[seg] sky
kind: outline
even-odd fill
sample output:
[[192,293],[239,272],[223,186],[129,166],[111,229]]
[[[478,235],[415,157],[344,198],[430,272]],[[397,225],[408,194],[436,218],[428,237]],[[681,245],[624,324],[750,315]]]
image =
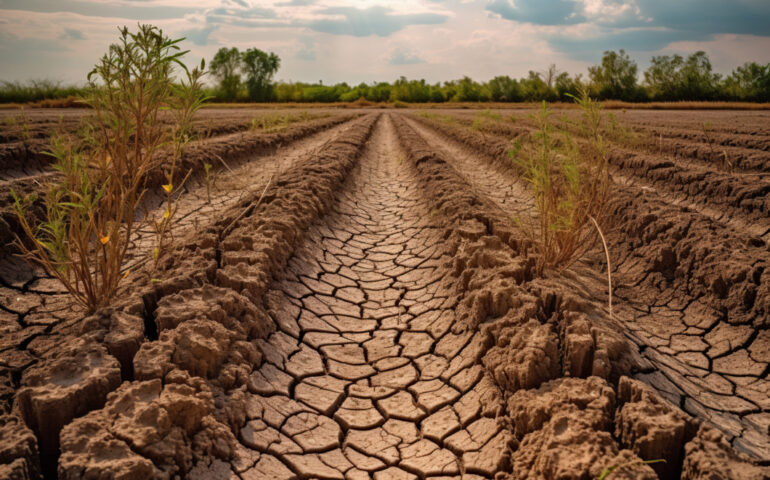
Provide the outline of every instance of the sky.
[[118,37],[118,26],[134,28],[138,22],[159,25],[171,38],[186,37],[182,45],[191,52],[186,56],[189,65],[212,57],[220,47],[256,48],[277,53],[282,61],[276,79],[324,83],[390,81],[402,76],[436,82],[469,76],[483,81],[498,75],[525,77],[529,70],[542,71],[554,63],[560,71],[586,74],[587,67],[600,62],[603,51],[623,49],[645,70],[653,55],[686,54],[701,50],[708,52],[715,70],[724,74],[747,61],[770,63],[770,0],[197,0],[0,0],[0,81],[48,79],[70,84],[83,83],[90,68]]

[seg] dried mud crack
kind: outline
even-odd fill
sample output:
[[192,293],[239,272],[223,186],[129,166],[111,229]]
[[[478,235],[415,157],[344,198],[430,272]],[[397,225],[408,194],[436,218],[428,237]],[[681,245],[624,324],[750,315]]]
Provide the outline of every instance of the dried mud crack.
[[479,347],[479,334],[452,334],[454,298],[441,287],[442,266],[446,261],[440,230],[430,225],[430,214],[406,165],[402,165],[393,127],[387,118],[380,121],[333,211],[309,230],[306,242],[289,262],[289,267],[271,286],[266,297],[279,329],[264,345],[266,363],[252,375],[248,400],[251,419],[240,432],[239,442],[261,453],[258,462],[241,476],[252,478],[422,478],[439,475],[468,478],[492,478],[506,450],[505,434],[487,412],[495,412],[496,388],[482,377],[482,367],[462,353]]
[[[727,294],[695,293],[695,282],[679,286],[670,280],[679,256],[694,254],[673,250],[669,259],[673,265],[662,269],[648,263],[644,257],[652,252],[639,251],[639,243],[622,236],[633,231],[636,214],[646,210],[653,222],[658,221],[653,215],[659,215],[669,228],[677,229],[682,244],[689,243],[688,237],[700,239],[710,262],[721,262],[720,269],[737,268],[740,264],[761,273],[768,260],[767,252],[745,240],[746,232],[730,230],[695,211],[672,207],[650,192],[633,194],[633,188],[625,183],[616,194],[618,217],[622,230],[611,234],[610,241],[617,256],[615,268],[617,329],[624,332],[639,348],[643,356],[651,365],[640,364],[633,376],[653,386],[665,398],[691,415],[719,428],[735,447],[766,463],[770,460],[770,433],[767,429],[768,413],[767,394],[769,386],[767,376],[766,312],[759,297],[735,306],[725,301]],[[497,204],[499,219],[531,208],[531,196],[505,159],[502,139],[494,136],[487,137],[468,130],[466,144],[478,145],[478,149],[470,148],[447,134],[447,129],[433,122],[410,120],[411,124],[436,152],[441,152],[474,189]],[[561,279],[562,284],[584,298],[599,300],[606,297],[606,285],[602,286],[601,261],[593,262],[601,267],[593,270],[584,265],[575,269],[579,275]],[[746,286],[725,284],[725,291],[754,291],[766,288],[757,275]],[[732,252],[733,258],[710,254],[709,249],[718,251],[723,248]],[[656,243],[661,241],[648,236],[646,242]],[[658,253],[667,247],[655,245]],[[704,274],[689,272],[694,277]]]
[[[635,185],[619,186],[614,211],[631,238],[612,235],[619,253],[617,324],[607,320],[600,264],[592,257],[568,273],[539,275],[531,243],[509,219],[532,209],[532,196],[503,159],[507,139],[397,113],[381,112],[352,118],[320,120],[286,146],[252,158],[233,136],[220,147],[239,158],[230,171],[222,170],[210,204],[201,178],[193,178],[180,202],[181,225],[170,249],[151,276],[141,264],[142,253],[152,246],[150,231],[137,234],[132,264],[138,273],[110,308],[83,319],[51,281],[4,259],[0,267],[0,317],[7,334],[0,358],[0,478],[80,478],[287,479],[463,480],[594,479],[608,466],[623,465],[612,479],[768,479],[770,472],[762,463],[768,446],[767,349],[765,247],[749,243],[735,248],[731,259],[722,255],[730,242],[746,237],[700,214],[651,195],[639,197]],[[685,259],[696,236],[715,250],[690,261],[690,271],[667,264]],[[633,231],[645,208],[654,213],[646,225],[659,230],[657,236]],[[734,268],[734,275],[720,285],[707,271]],[[673,241],[674,258],[659,249]],[[643,461],[663,458],[666,464],[644,465]],[[742,261],[754,261],[746,275]]]

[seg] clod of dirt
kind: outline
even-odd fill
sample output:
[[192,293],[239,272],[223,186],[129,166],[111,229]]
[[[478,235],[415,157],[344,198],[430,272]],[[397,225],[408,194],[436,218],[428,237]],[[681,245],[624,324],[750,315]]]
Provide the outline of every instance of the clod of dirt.
[[564,373],[574,377],[584,378],[592,375],[607,379],[614,382],[621,376],[626,374],[639,364],[639,358],[634,356],[626,339],[607,325],[594,319],[589,318],[587,314],[571,311],[559,306],[564,318],[561,322],[562,328],[562,337],[561,342]]
[[99,478],[168,478],[180,476],[191,470],[196,461],[209,456],[226,460],[231,457],[235,440],[228,428],[213,417],[214,404],[211,392],[202,380],[178,374],[174,380],[187,382],[162,385],[160,380],[124,383],[118,390],[110,394],[106,406],[74,421],[65,427],[61,434],[62,450],[59,466],[59,477],[63,479],[88,478],[95,475]]
[[676,410],[649,387],[639,381],[622,376],[618,386],[618,400],[622,405],[617,413],[615,434],[623,447],[630,449],[644,460],[664,459],[666,463],[657,463],[652,466],[662,479],[676,479],[679,475],[683,446],[686,439],[694,434],[694,424],[680,410]]
[[271,320],[247,298],[231,290],[221,288],[207,284],[200,288],[188,290],[162,298],[158,303],[158,307],[155,313],[156,324],[159,332],[170,330],[187,321],[198,318],[205,318],[221,324],[226,328],[238,332],[241,336],[249,338],[265,338],[275,330]]
[[[614,390],[603,380],[597,377],[585,379],[562,378],[545,383],[538,390],[520,390],[509,399],[507,407],[516,436],[520,439],[519,448],[512,453],[513,472],[510,477],[516,479],[573,479],[596,478],[605,467],[642,462],[631,451],[620,449],[608,430],[611,426],[615,400]],[[616,478],[657,479],[656,475],[649,466],[636,464],[615,472]]]
[[206,378],[216,378],[220,386],[226,389],[245,384],[252,369],[261,363],[262,354],[252,341],[267,336],[275,330],[274,324],[264,311],[252,304],[250,300],[234,291],[209,285],[189,290],[161,298],[156,311],[156,323],[161,333],[159,341],[144,343],[134,361],[136,379],[145,380],[163,377],[174,368],[180,368],[194,375]]
[[105,347],[87,339],[78,338],[70,340],[61,346],[50,358],[27,370],[22,378],[22,388],[18,391],[16,399],[20,412],[26,423],[35,433],[39,442],[41,457],[51,458],[56,456],[59,444],[59,433],[63,427],[73,419],[103,406],[108,393],[116,389],[121,381],[120,365],[114,357],[108,354]]
[[559,376],[561,372],[559,361],[558,338],[551,324],[542,324],[533,318],[518,325],[510,327],[504,327],[496,334],[496,344],[488,351],[483,360],[485,365],[492,373],[496,381],[503,389],[513,392],[523,388],[536,388],[545,382]]
[[39,477],[40,467],[37,451],[37,441],[32,431],[26,427],[21,419],[14,415],[0,415],[0,454],[0,478],[9,479],[35,479]]
[[752,463],[747,456],[741,454],[732,449],[721,433],[704,425],[700,429],[695,437],[685,445],[685,456],[682,468],[681,480],[708,480],[715,479],[738,480],[767,480],[770,476],[770,468],[757,466]]
[[108,352],[120,362],[122,375],[125,380],[133,377],[133,359],[144,340],[144,324],[143,318],[120,311],[111,311],[107,310],[91,316],[84,319],[81,328],[81,332],[103,343],[107,348]]

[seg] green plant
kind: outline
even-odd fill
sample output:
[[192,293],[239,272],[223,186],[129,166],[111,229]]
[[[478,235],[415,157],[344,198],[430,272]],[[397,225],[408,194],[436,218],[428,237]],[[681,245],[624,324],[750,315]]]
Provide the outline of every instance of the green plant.
[[663,463],[667,462],[663,459],[656,459],[652,460],[643,460],[631,461],[623,464],[615,465],[610,466],[603,469],[600,473],[596,480],[605,480],[611,476],[613,472],[637,465],[648,465],[658,463]]
[[211,186],[212,180],[211,171],[212,165],[206,161],[204,164],[204,170],[205,178],[207,193],[207,203],[211,204]]
[[250,129],[262,131],[266,133],[271,133],[283,130],[292,124],[310,120],[316,118],[321,118],[327,116],[326,114],[311,114],[306,111],[296,112],[282,114],[278,113],[274,114],[264,114],[252,119],[250,123]]
[[[587,145],[581,147],[574,142],[567,132],[559,132],[553,126],[550,119],[552,113],[544,101],[539,113],[533,116],[537,129],[530,139],[532,143],[526,149],[517,143],[509,153],[533,191],[536,211],[526,223],[516,216],[515,221],[531,238],[542,257],[541,267],[565,268],[573,263],[593,246],[597,238],[598,227],[606,221],[606,207],[610,182],[606,149],[601,133],[601,109],[584,91],[580,98],[574,98],[582,110],[581,128],[588,139]],[[597,230],[593,228],[592,222],[597,223]]]
[[[162,186],[163,192],[166,198],[166,208],[160,218],[152,221],[156,234],[156,247],[152,250],[155,267],[166,245],[166,237],[170,234],[177,208],[178,195],[192,171],[188,171],[185,177],[180,182],[175,183],[176,170],[178,165],[182,160],[184,148],[194,135],[193,122],[194,115],[210,97],[206,96],[202,89],[202,78],[205,73],[205,61],[202,60],[200,66],[190,70],[183,66],[187,79],[173,85],[167,103],[172,113],[174,121],[170,134],[172,157],[170,165],[163,165],[165,182]],[[208,170],[205,175],[208,179]]]
[[157,27],[141,24],[135,34],[121,27],[119,42],[112,45],[90,73],[84,101],[94,109],[93,119],[80,131],[80,137],[58,136],[52,139],[51,154],[55,159],[55,168],[63,174],[63,180],[49,191],[45,198],[46,218],[34,225],[25,210],[32,199],[15,197],[16,211],[27,243],[16,237],[16,243],[27,260],[41,266],[61,282],[73,297],[90,312],[109,304],[126,272],[122,271],[123,262],[136,229],[135,212],[145,193],[150,173],[165,171],[157,152],[172,140],[159,119],[160,110],[174,102],[173,65],[182,65],[180,58],[185,54],[177,44],[183,39],[171,40]]
[[25,150],[28,150],[29,144],[29,140],[31,139],[31,135],[29,126],[29,122],[24,108],[22,106],[19,116],[7,116],[5,119],[5,123],[9,130],[15,133],[16,138],[20,141]]

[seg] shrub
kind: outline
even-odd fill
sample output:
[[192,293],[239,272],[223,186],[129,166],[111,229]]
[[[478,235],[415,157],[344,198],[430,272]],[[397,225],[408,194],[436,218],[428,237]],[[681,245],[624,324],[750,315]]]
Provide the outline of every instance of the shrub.
[[565,132],[559,132],[554,128],[550,119],[552,113],[544,101],[540,113],[533,115],[538,129],[530,139],[531,143],[526,149],[518,140],[510,154],[534,193],[536,213],[527,220],[516,218],[516,222],[532,239],[543,259],[541,267],[565,268],[573,263],[594,245],[598,237],[598,231],[606,222],[606,208],[610,183],[607,154],[601,134],[601,108],[584,92],[577,101],[583,110],[581,126],[588,141],[582,148]]
[[81,138],[54,137],[50,154],[55,158],[55,168],[63,174],[63,180],[49,191],[45,199],[47,217],[36,225],[26,214],[25,207],[33,198],[22,199],[16,196],[16,209],[27,243],[17,237],[16,242],[27,260],[41,266],[60,281],[76,300],[92,311],[104,306],[112,299],[121,280],[128,274],[122,271],[123,263],[136,227],[134,214],[144,195],[149,175],[154,172],[173,172],[174,165],[162,165],[157,154],[160,148],[171,142],[176,162],[183,125],[170,131],[164,128],[158,117],[161,109],[168,106],[197,104],[174,94],[198,99],[200,70],[187,71],[189,84],[175,89],[172,77],[175,65],[184,67],[180,59],[185,53],[177,44],[183,39],[171,40],[158,28],[141,24],[136,33],[130,33],[126,27],[120,29],[120,42],[112,45],[88,75],[88,86],[84,101],[94,109],[94,119],[81,132]]

